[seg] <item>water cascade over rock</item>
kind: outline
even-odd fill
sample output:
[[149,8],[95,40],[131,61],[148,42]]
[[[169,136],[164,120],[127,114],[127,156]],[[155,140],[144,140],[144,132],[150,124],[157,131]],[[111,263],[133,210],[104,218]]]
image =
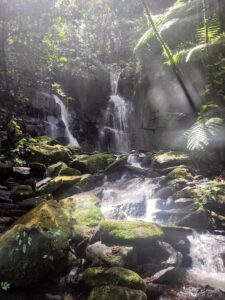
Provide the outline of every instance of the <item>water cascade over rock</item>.
[[111,90],[112,94],[111,95],[106,109],[104,112],[103,123],[103,127],[100,132],[100,148],[107,151],[124,153],[130,151],[129,130],[129,120],[130,114],[132,110],[132,106],[130,102],[126,101],[124,98],[119,95],[118,86],[120,75],[120,73],[111,73]]
[[[57,95],[53,95],[54,100],[56,104],[60,107],[60,123],[61,121],[63,126],[60,126],[59,125],[59,121],[56,117],[52,116],[51,115],[47,117],[50,127],[50,136],[55,139],[65,137],[67,141],[67,144],[71,146],[79,146],[79,144],[77,140],[72,134],[69,127],[69,122],[70,116],[67,109],[65,105],[60,99]],[[62,133],[62,127],[64,129]]]

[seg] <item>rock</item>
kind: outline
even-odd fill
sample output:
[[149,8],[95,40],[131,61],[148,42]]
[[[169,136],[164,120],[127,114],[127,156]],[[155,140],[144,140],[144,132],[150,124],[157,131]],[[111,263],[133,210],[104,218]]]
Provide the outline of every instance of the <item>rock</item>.
[[59,175],[60,171],[67,168],[67,165],[63,162],[57,162],[56,164],[50,165],[47,169],[47,175],[50,177],[55,177]]
[[163,230],[157,225],[152,223],[141,221],[102,221],[100,224],[100,233],[101,241],[106,244],[133,245],[148,245],[153,243],[157,240],[162,239],[163,235]]
[[12,165],[0,162],[0,177],[7,177],[11,175],[13,171],[13,169]]
[[89,156],[85,161],[85,162],[88,172],[92,173],[90,174],[100,171],[105,171],[107,167],[111,165],[116,159],[114,155],[110,154],[96,154]]
[[110,268],[90,268],[86,270],[83,274],[83,279],[85,286],[89,287],[90,288],[94,288],[100,286],[105,286],[109,285],[116,286],[122,286],[130,288],[144,291],[146,290],[146,286],[142,278],[136,273],[128,269],[117,267],[114,267]]
[[175,267],[169,267],[167,268],[162,270],[157,273],[153,276],[151,278],[152,283],[155,284],[175,284],[180,280],[182,279],[180,269]]
[[7,225],[8,226],[12,224],[15,220],[13,217],[0,217],[0,225]]
[[37,197],[26,199],[20,202],[17,202],[17,205],[22,209],[29,210],[34,208],[38,206],[44,202],[51,200],[53,200],[53,198],[51,194],[47,195],[46,195],[39,197]]
[[13,173],[14,177],[21,179],[26,179],[30,178],[31,174],[30,170],[31,170],[30,168],[26,167],[13,167]]
[[108,266],[115,267],[113,266],[122,267],[128,267],[133,266],[137,263],[137,259],[135,251],[133,247],[117,246],[113,246],[109,247],[105,245],[100,242],[98,242],[92,245],[91,245],[86,248],[86,257],[92,262],[92,266]]
[[66,168],[64,168],[60,170],[59,175],[60,176],[80,176],[81,174],[82,173],[78,170],[68,167]]
[[122,156],[122,157],[118,159],[112,163],[106,168],[105,173],[107,176],[108,180],[113,181],[119,179],[124,172],[125,170],[125,166],[127,162],[127,156]]
[[185,165],[190,162],[190,159],[187,153],[170,151],[171,152],[161,152],[157,154],[153,157],[153,166],[156,167],[161,168],[165,168],[173,166]]
[[154,196],[156,198],[166,199],[172,195],[173,195],[174,191],[174,189],[173,188],[168,186],[169,187],[165,187],[157,191]]
[[34,177],[43,178],[47,173],[47,169],[45,165],[41,163],[34,163],[36,162],[28,164],[30,169],[31,169],[31,173]]
[[145,168],[150,168],[152,165],[153,158],[153,154],[151,153],[146,153],[141,162],[141,166]]
[[12,199],[10,197],[11,192],[3,190],[0,190],[0,202],[12,202]]
[[187,237],[193,234],[193,230],[190,228],[181,227],[169,226],[163,226],[162,228],[164,232],[164,240],[173,246],[176,250],[180,252],[184,255],[186,255],[190,253],[190,242]]
[[186,198],[183,198],[175,200],[173,204],[174,208],[184,208],[184,207],[194,203],[194,200],[192,199]]
[[14,186],[11,192],[11,195],[12,199],[19,200],[25,199],[31,197],[33,194],[33,190],[31,186],[29,185],[17,185],[19,186]]
[[88,172],[87,169],[85,162],[81,160],[76,159],[72,161],[69,165],[69,167],[73,168],[80,171],[83,174]]
[[98,287],[94,288],[88,298],[88,300],[119,300],[123,299],[136,300],[147,300],[147,296],[146,295],[143,291],[137,290],[133,290],[128,288],[116,286],[112,286],[108,285],[109,286]]
[[2,281],[10,282],[13,287],[22,287],[37,283],[42,279],[48,276],[56,275],[67,267],[67,255],[69,248],[69,240],[73,239],[74,246],[77,246],[74,236],[79,234],[80,239],[87,237],[81,234],[85,231],[90,234],[102,218],[101,211],[95,205],[97,197],[81,197],[73,199],[66,199],[60,203],[52,200],[43,203],[18,220],[7,232],[0,236],[0,276]]
[[28,161],[33,162],[40,162],[49,165],[53,163],[56,163],[60,161],[65,163],[69,163],[72,159],[71,158],[71,154],[70,150],[66,147],[61,145],[53,145],[42,144],[38,145],[33,145],[29,147],[28,152],[29,150]]

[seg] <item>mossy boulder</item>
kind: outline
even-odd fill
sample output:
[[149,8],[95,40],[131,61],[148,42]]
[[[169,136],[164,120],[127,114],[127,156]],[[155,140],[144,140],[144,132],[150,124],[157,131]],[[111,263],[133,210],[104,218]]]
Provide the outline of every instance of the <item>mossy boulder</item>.
[[58,162],[54,164],[49,166],[47,169],[47,175],[51,177],[55,177],[59,175],[60,171],[67,168],[68,166],[63,162]]
[[128,269],[117,267],[113,267],[111,268],[90,268],[86,270],[83,274],[83,278],[85,286],[92,288],[100,286],[114,285],[115,286],[122,286],[134,289],[146,291],[146,286],[143,280],[139,275],[132,271]]
[[41,178],[42,178],[47,174],[47,170],[46,166],[42,163],[38,162],[40,163],[33,162],[35,163],[30,163],[29,166],[31,170],[31,174],[36,177]]
[[73,168],[67,167],[62,169],[61,169],[59,173],[60,176],[80,176],[81,174],[81,172],[80,171]]
[[183,152],[180,152],[170,151],[168,152],[161,152],[157,154],[153,157],[153,164],[155,167],[164,168],[175,166],[184,165],[189,163],[190,162],[190,158],[188,154]]
[[[13,227],[0,237],[0,276],[2,281],[6,281],[10,283],[15,287],[20,287],[29,285],[38,282],[49,273],[53,272],[62,271],[66,265],[65,255],[64,252],[68,246],[68,239],[70,235],[70,229],[68,225],[68,219],[61,208],[61,205],[54,201],[50,201],[42,204],[20,219],[17,222]],[[59,234],[55,237],[54,234],[58,230]]]
[[96,154],[89,156],[85,161],[85,162],[88,172],[93,173],[97,172],[98,171],[103,171],[116,160],[115,156],[111,154]]
[[192,176],[192,175],[188,167],[184,166],[180,166],[178,167],[173,169],[168,175],[168,177],[172,180],[176,179],[181,178],[189,180],[193,179]]
[[19,200],[31,197],[34,193],[34,192],[31,186],[29,185],[17,185],[19,186],[14,186],[12,189],[11,193],[11,197],[14,199]]
[[86,248],[86,256],[95,268],[97,266],[126,267],[135,266],[137,263],[137,256],[135,251],[133,247],[119,246],[107,246],[101,243],[102,242],[97,242],[97,243],[90,245]]
[[58,176],[48,182],[37,190],[36,195],[41,196],[39,195],[53,194],[56,199],[62,199],[87,190],[91,188],[92,186],[92,176],[87,174],[86,175],[78,176]]
[[72,160],[71,155],[71,151],[67,147],[60,145],[55,145],[39,144],[41,145],[36,144],[35,145],[31,145],[28,149],[28,158],[27,156],[28,161],[33,162],[41,162],[46,164],[49,165],[53,163],[56,163],[60,161],[65,163],[69,163]]
[[[69,240],[73,240],[75,246],[81,241],[91,237],[96,226],[102,219],[101,211],[95,205],[100,201],[94,196],[88,195],[77,198],[65,199],[64,201],[58,202],[51,200],[44,202],[21,218],[6,232],[0,236],[0,277],[2,281],[7,281],[14,287],[21,287],[30,285],[38,282],[50,274],[55,275],[62,271],[68,266],[67,261],[67,255],[69,247]],[[79,240],[73,238],[79,235]]]
[[147,245],[151,244],[156,241],[163,238],[163,231],[160,226],[155,224],[143,221],[112,221],[102,221],[100,224],[100,237],[102,242],[107,244],[130,245]]
[[89,296],[88,300],[119,300],[123,299],[136,300],[147,300],[147,296],[146,295],[143,291],[130,289],[128,288],[117,286],[113,286],[109,285],[107,286],[97,287],[92,290],[90,295]]

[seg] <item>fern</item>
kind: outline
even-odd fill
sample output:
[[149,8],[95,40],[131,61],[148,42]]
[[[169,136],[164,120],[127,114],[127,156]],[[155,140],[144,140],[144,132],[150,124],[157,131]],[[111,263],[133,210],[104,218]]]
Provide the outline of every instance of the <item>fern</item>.
[[[207,30],[208,40],[209,42],[213,42],[218,36],[221,30],[221,28],[218,16],[215,14],[210,21],[209,19],[207,27],[208,26]],[[205,44],[206,40],[206,29],[204,25],[197,30],[196,36],[196,40],[198,44]]]
[[206,147],[213,143],[217,141],[225,141],[225,124],[224,119],[218,117],[212,118],[209,119],[204,117],[205,118],[200,118],[187,132],[186,134],[187,138],[187,147],[189,151],[197,151],[197,152],[205,150]]

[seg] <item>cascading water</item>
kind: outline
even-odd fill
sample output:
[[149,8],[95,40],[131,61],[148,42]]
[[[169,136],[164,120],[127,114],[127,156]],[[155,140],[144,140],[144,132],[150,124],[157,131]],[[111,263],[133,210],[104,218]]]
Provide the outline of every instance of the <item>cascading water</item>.
[[197,233],[189,237],[191,245],[190,254],[192,258],[192,268],[188,272],[188,277],[190,277],[190,280],[198,283],[204,285],[208,285],[225,291],[225,261],[225,257],[223,257],[225,250],[225,236],[220,236],[209,234],[199,234]]
[[[113,219],[141,219],[147,221],[152,221],[160,224],[160,222],[157,218],[157,201],[161,199],[155,199],[154,195],[159,186],[160,178],[151,179],[142,176],[133,178],[128,175],[123,175],[121,179],[114,182],[105,181],[103,188],[102,195],[101,209],[106,218]],[[192,259],[192,264],[191,268],[187,269],[187,281],[194,286],[203,285],[208,285],[214,288],[225,290],[225,236],[210,234],[198,234],[197,232],[188,237],[190,244],[190,255]],[[128,162],[132,167],[141,169],[141,166],[135,154],[131,154],[128,158]],[[191,287],[184,287],[184,293],[186,297],[192,293]],[[193,300],[197,298],[189,298]]]
[[107,151],[126,153],[130,150],[129,133],[129,117],[132,110],[132,105],[127,101],[119,95],[118,88],[120,73],[114,74],[112,72],[111,76],[111,91],[112,93],[109,100],[108,105],[104,114],[104,125],[100,133],[100,143],[102,148],[107,148]]
[[[72,134],[69,128],[69,121],[70,117],[68,112],[64,104],[57,95],[53,95],[54,100],[57,105],[59,105],[60,108],[61,120],[63,122],[65,130],[65,136],[68,140],[68,145],[73,146],[79,146],[79,144],[77,140]],[[48,116],[48,121],[50,125],[50,133],[53,138],[57,138],[59,134],[59,129],[57,125],[58,121],[55,117],[51,116]]]

